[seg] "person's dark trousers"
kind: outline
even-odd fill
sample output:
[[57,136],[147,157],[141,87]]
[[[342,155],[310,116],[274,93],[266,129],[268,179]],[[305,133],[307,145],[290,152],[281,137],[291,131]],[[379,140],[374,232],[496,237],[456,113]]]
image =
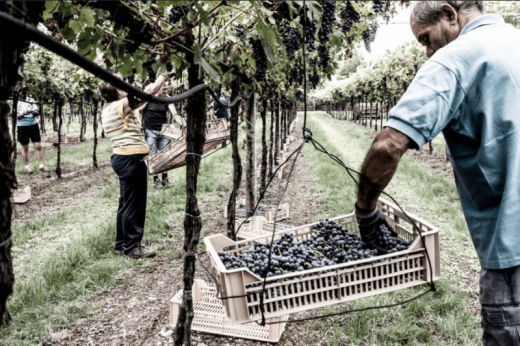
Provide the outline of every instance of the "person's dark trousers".
[[115,244],[115,250],[124,250],[126,253],[136,246],[143,239],[146,212],[147,190],[147,167],[143,160],[146,154],[121,155],[113,154],[111,158],[112,167],[119,178],[120,190],[119,206],[117,214],[117,232]]
[[482,309],[483,345],[487,346],[520,345],[520,266],[508,268],[507,269],[493,270],[482,268],[480,284],[480,298]]

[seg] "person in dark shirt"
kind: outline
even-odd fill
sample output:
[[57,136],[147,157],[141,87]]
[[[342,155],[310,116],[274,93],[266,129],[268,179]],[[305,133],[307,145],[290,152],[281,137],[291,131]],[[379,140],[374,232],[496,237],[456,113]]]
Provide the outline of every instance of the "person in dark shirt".
[[[173,104],[165,105],[166,104],[147,103],[142,112],[145,134],[145,140],[150,149],[149,156],[153,156],[171,142],[170,138],[161,134],[162,125],[168,123],[167,115],[167,111],[170,111],[174,120],[182,127],[186,126],[184,119],[177,113]],[[162,179],[160,180],[158,176],[154,174],[154,186],[157,188],[170,186],[167,176],[167,173],[162,173]],[[170,87],[169,83],[165,83],[164,85],[157,95],[157,96],[161,97],[165,96]]]

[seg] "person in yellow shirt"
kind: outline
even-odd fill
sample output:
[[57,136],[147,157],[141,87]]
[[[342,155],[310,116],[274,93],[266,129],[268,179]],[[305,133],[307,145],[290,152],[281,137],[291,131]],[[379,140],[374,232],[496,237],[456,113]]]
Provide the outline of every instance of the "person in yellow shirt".
[[[142,125],[133,112],[140,104],[132,108],[127,97],[127,93],[105,82],[101,82],[98,86],[99,92],[106,102],[102,111],[102,124],[106,135],[111,141],[113,152],[111,156],[112,167],[119,178],[120,190],[119,206],[117,214],[117,233],[115,243],[115,249],[116,253],[125,255],[131,258],[147,258],[156,256],[154,251],[145,248],[141,243],[144,233],[147,193],[147,168],[143,159],[149,152],[149,148],[141,131]],[[144,91],[154,96],[161,88],[168,77],[162,74],[155,82],[147,86]]]

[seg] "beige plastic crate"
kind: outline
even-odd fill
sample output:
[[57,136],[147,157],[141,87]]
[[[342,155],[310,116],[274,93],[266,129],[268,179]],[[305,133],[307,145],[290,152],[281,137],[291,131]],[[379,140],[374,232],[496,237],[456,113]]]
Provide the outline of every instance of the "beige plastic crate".
[[[258,236],[272,235],[274,228],[274,222],[268,222],[265,217],[261,216],[254,216],[248,219],[241,219],[235,220],[235,231],[239,229],[237,236],[238,239],[250,239],[260,237]],[[294,226],[278,223],[276,225],[276,232],[290,229],[295,227]]]
[[289,205],[288,203],[284,203],[279,205],[278,209],[278,213],[276,213],[276,211],[274,207],[270,209],[265,209],[263,210],[264,214],[264,216],[268,222],[274,222],[275,220],[275,213],[276,215],[276,221],[280,221],[289,218],[290,215],[289,210]]
[[177,139],[182,136],[182,132],[180,128],[176,128],[173,124],[164,124],[162,125],[161,134],[168,137],[169,137],[173,139]]
[[[186,140],[185,131],[183,130],[181,137],[174,140],[154,156],[148,156],[143,159],[146,164],[150,175],[153,175],[165,172],[186,165]],[[224,119],[218,119],[214,120],[210,120],[206,122],[206,141],[203,150],[203,154],[215,148],[230,137],[230,132]]]
[[27,202],[31,197],[31,190],[30,186],[27,186],[21,189],[12,190],[12,201],[17,204],[22,204]]
[[[265,319],[307,310],[314,309],[424,284],[440,278],[440,254],[438,229],[409,213],[410,221],[396,206],[380,198],[378,206],[401,239],[414,241],[409,249],[394,253],[345,263],[327,267],[308,270],[269,278],[264,297]],[[263,284],[263,279],[245,268],[227,270],[218,255],[218,251],[227,251],[237,256],[250,247],[255,241],[270,242],[271,235],[235,242],[220,234],[204,238],[209,258],[210,269],[219,284],[220,296],[227,297],[248,295],[247,297],[233,298],[222,300],[227,315],[232,323],[240,323],[261,320],[260,300],[261,288],[251,284]],[[275,233],[275,242],[286,232],[295,233],[295,241],[306,239],[319,230],[313,229],[314,223]],[[359,234],[354,213],[332,219],[352,232]],[[422,241],[410,223],[415,223],[422,232],[431,262],[432,272],[430,268]],[[277,287],[283,292],[281,296],[277,294]]]
[[[247,199],[244,198],[240,199],[236,202],[235,217],[240,218],[247,218],[248,216],[247,211],[246,213],[246,208],[243,208],[239,209],[240,204],[241,205],[246,205],[246,200]],[[227,203],[224,207],[223,217],[226,218],[228,217],[228,210]],[[264,215],[264,210],[260,211],[257,210],[256,215]],[[258,206],[264,208],[268,205],[260,204]]]
[[[49,133],[41,134],[41,140],[42,142],[51,143],[58,143],[59,140],[57,132],[51,132]],[[63,141],[63,137],[62,135],[62,139]]]
[[[280,339],[286,323],[280,323],[262,326],[255,322],[240,324],[234,324],[230,322],[226,316],[225,310],[221,302],[217,297],[217,290],[213,287],[208,286],[203,280],[195,279],[192,288],[194,311],[194,316],[191,329],[196,331],[220,335],[224,335],[247,339],[257,340],[265,342],[277,343]],[[170,301],[170,325],[175,327],[183,297],[183,292],[181,289]],[[290,315],[285,315],[265,321],[268,322],[287,321]]]
[[78,143],[80,142],[80,135],[78,134],[67,134],[62,137],[63,143],[67,144]]

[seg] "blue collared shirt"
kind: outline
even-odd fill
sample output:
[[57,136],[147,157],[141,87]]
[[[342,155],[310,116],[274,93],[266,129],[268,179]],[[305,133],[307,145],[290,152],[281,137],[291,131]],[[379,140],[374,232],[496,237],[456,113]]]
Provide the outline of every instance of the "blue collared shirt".
[[498,15],[484,15],[472,21],[465,26],[457,39],[436,52],[422,67],[407,91],[396,106],[390,111],[387,126],[406,134],[418,148],[432,140],[442,131],[450,151],[456,184],[467,223],[482,266],[488,269],[501,269],[520,265],[520,31],[508,24]]
[[21,100],[18,101],[17,112],[19,114],[26,114],[23,118],[17,119],[17,126],[31,126],[37,124],[37,121],[32,114],[27,114],[28,113],[32,111],[38,111],[38,108],[36,104],[34,104],[34,101],[31,97],[26,100],[32,103],[25,102]]

